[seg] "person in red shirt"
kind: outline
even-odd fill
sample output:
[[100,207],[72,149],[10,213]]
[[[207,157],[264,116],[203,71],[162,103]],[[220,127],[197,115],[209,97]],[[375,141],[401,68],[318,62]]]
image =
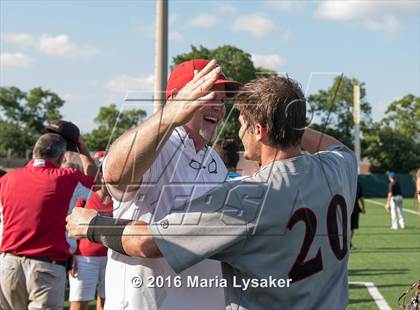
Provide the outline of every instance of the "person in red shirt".
[[78,183],[89,188],[93,186],[96,167],[82,139],[78,136],[77,147],[79,151],[84,173],[76,169],[59,167],[65,159],[65,154],[68,143],[60,134],[48,133],[41,136],[36,143],[33,152],[33,159],[23,168],[16,169],[8,173],[0,179],[0,201],[2,206],[3,222],[0,262],[0,303],[2,309],[59,309],[63,307],[66,276],[66,262],[71,256],[65,234],[66,230],[65,220],[73,193]]
[[[87,310],[89,301],[94,300],[96,291],[98,292],[96,306],[97,310],[103,310],[105,301],[105,272],[107,260],[107,248],[101,244],[91,242],[87,239],[83,239],[78,242],[78,247],[74,255],[72,268],[69,274],[69,281],[70,291],[69,296],[70,306],[70,310]],[[76,207],[84,207],[88,209],[93,209],[101,213],[112,217],[113,205],[112,200],[103,181],[98,190],[93,192],[87,201],[80,199],[76,202]],[[99,166],[102,162],[105,155],[105,151],[98,151],[93,157]]]

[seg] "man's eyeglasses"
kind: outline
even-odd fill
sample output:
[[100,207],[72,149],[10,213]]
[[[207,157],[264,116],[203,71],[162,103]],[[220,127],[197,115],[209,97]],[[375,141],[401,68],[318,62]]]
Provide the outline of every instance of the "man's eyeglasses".
[[217,172],[217,164],[214,158],[212,158],[212,160],[206,165],[193,159],[190,160],[189,165],[192,168],[196,170],[204,169],[208,168],[207,169],[210,174],[216,174]]

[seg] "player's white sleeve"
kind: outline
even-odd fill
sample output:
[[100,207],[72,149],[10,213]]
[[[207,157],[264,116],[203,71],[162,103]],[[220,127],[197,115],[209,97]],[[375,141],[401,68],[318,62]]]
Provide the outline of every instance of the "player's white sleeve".
[[353,151],[352,152],[349,148],[342,144],[335,144],[328,147],[326,151],[323,151],[316,154],[319,158],[324,170],[332,169],[331,173],[326,174],[331,175],[337,174],[339,178],[337,182],[347,189],[349,196],[353,201],[349,204],[352,206],[354,205],[354,200],[356,196],[357,186],[357,182],[358,168],[357,159]]
[[355,154],[349,148],[342,144],[335,144],[328,147],[326,150],[315,154],[320,157],[322,161],[325,161],[331,165],[335,168],[340,169],[344,168],[345,172],[348,176],[352,176],[357,175],[357,160]]

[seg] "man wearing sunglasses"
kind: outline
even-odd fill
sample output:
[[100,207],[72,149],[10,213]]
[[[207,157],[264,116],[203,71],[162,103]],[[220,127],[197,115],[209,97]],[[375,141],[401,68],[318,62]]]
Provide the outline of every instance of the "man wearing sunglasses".
[[[224,100],[226,96],[231,96],[240,84],[226,79],[214,61],[202,60],[193,60],[182,63],[175,67],[169,78],[166,94],[166,105],[138,127],[125,133],[114,142],[103,164],[104,179],[114,200],[114,218],[133,220],[141,220],[149,223],[159,221],[173,210],[185,210],[188,201],[198,197],[226,179],[227,171],[218,154],[206,145],[214,138],[217,129],[225,114]],[[173,287],[172,283],[153,283],[154,279],[170,278],[176,275],[164,258],[154,260],[130,257],[114,251],[109,251],[106,273],[106,296],[105,309],[224,309],[223,288],[199,289],[190,290],[185,286]],[[203,278],[217,276],[222,277],[220,262],[207,260],[185,271],[184,275],[194,275]],[[197,112],[185,118],[186,113],[193,107]]]

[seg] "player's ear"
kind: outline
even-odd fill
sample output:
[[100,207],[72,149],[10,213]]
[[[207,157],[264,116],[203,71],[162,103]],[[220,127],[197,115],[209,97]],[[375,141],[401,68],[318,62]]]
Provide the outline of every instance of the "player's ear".
[[267,132],[265,128],[265,127],[258,123],[254,126],[254,130],[257,141],[263,141],[267,136]]

